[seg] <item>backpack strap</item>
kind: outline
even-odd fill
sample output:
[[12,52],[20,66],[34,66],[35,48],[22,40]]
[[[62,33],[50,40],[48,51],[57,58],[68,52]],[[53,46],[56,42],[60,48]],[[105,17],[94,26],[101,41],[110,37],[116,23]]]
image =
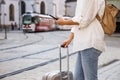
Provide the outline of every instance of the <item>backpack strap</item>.
[[[97,13],[96,17],[101,23],[102,21],[102,20],[98,14]],[[107,0],[105,0],[105,7],[107,4]]]

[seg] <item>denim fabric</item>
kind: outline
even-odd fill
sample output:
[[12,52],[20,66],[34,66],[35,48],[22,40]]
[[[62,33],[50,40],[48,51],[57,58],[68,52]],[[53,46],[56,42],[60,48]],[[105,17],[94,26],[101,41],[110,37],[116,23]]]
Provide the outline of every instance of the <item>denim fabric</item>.
[[98,64],[98,58],[101,53],[102,52],[94,48],[90,48],[82,51],[78,51],[78,54],[76,64],[74,76],[74,80],[98,80],[97,76]]

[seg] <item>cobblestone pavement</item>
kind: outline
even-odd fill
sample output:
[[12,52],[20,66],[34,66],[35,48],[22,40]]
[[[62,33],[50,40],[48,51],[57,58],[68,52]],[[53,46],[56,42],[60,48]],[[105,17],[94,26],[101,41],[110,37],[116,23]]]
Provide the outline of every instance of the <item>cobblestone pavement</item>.
[[[65,39],[66,39],[69,33],[69,31],[60,31],[40,33],[32,33],[24,34],[20,31],[13,31],[8,33],[8,38],[6,41],[4,38],[4,32],[0,32],[0,56],[0,76],[4,73],[10,73],[15,70],[17,70],[18,74],[12,75],[13,74],[8,74],[6,77],[1,79],[2,80],[41,80],[43,79],[41,79],[44,74],[50,71],[59,70],[58,54],[58,49],[54,47],[59,44]],[[107,36],[106,35],[105,40],[107,44],[106,51],[102,53],[100,57],[99,58],[99,80],[120,80],[120,76],[119,78],[120,72],[120,49],[120,34],[113,34],[111,37]],[[74,71],[74,67],[76,59],[76,54],[71,54],[70,58],[70,62],[73,64],[70,64],[70,69],[73,73]],[[64,71],[66,68],[66,66],[64,66],[67,63],[63,63],[63,69]],[[70,54],[72,51],[72,43],[70,46]],[[43,50],[47,50],[50,52],[46,52]],[[54,48],[51,50],[49,51],[50,47],[51,48]],[[5,56],[7,60],[7,61],[4,60]],[[114,61],[117,61],[111,64],[110,63]],[[13,60],[9,59],[11,58],[15,58]],[[34,52],[37,55],[33,55]],[[63,62],[65,62],[65,59],[63,59]],[[33,66],[37,64],[40,64],[36,66]],[[41,64],[38,63],[42,63],[42,67]],[[65,56],[65,54],[62,55]],[[41,53],[43,54],[38,54]],[[20,74],[19,72],[20,70]]]
[[108,66],[101,69],[99,69],[99,80],[120,80],[120,61],[118,61]]

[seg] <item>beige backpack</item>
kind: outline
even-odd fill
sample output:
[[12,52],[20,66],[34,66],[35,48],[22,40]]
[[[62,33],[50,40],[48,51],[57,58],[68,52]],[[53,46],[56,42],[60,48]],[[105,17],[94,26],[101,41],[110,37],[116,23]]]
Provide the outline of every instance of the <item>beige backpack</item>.
[[116,16],[118,13],[119,9],[115,6],[112,4],[106,4],[105,9],[105,11],[102,19],[100,19],[100,17],[98,15],[96,16],[98,20],[99,20],[101,24],[105,34],[112,35],[116,29]]

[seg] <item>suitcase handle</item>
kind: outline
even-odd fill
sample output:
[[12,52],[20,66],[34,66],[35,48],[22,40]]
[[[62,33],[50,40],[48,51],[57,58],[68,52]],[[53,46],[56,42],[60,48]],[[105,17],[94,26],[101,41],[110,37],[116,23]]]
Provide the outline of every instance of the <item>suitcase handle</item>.
[[[62,56],[61,56],[61,48],[63,47],[61,45],[59,46],[59,65],[60,65],[60,73],[62,73]],[[69,78],[69,47],[66,48],[67,49],[67,75],[68,75],[68,78]],[[60,80],[62,80],[62,75],[61,75],[61,79]],[[68,80],[69,80],[69,79]]]

